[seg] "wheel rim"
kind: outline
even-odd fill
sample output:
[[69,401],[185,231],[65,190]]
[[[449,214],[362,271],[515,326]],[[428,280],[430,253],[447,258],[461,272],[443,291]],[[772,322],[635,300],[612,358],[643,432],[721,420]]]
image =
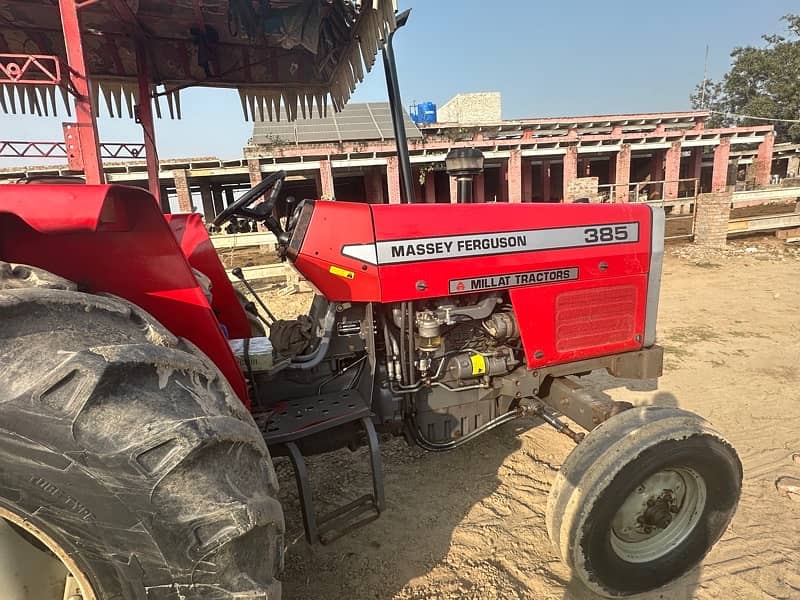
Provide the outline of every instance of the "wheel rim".
[[[7,559],[18,559],[18,565],[10,564],[0,568],[0,576],[5,594],[10,593],[13,597],[28,598],[35,597],[43,600],[68,598],[72,600],[96,600],[97,598],[87,578],[67,551],[58,544],[47,534],[27,520],[0,506],[0,555]],[[36,543],[12,528],[9,524],[16,526],[34,539]],[[25,562],[29,562],[28,568],[17,568]],[[41,546],[46,547],[52,555],[44,552]],[[47,589],[46,596],[41,590]],[[14,591],[18,591],[15,597]]]
[[612,519],[610,542],[613,550],[620,558],[633,563],[650,562],[668,554],[686,540],[698,523],[705,507],[707,494],[705,481],[695,470],[685,467],[675,467],[655,473],[642,482],[626,499]]

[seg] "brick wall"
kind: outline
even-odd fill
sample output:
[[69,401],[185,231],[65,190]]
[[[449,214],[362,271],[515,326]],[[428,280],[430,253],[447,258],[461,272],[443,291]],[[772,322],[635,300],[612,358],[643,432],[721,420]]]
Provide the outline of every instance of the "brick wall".
[[599,202],[599,197],[598,193],[599,177],[580,177],[570,180],[568,183],[565,200],[565,202],[573,202],[580,198],[588,198],[590,202]]
[[620,151],[617,153],[615,165],[615,202],[629,202],[629,191],[628,187],[630,182],[631,158],[631,148],[630,144],[623,144]]
[[335,199],[335,195],[334,182],[330,160],[320,160],[320,166],[319,173],[321,192],[321,198],[331,200]]
[[437,109],[437,122],[479,123],[494,122],[501,120],[501,92],[478,92],[457,95]]
[[189,213],[193,212],[193,208],[186,170],[175,170],[173,173],[178,202],[178,211],[181,213]]
[[511,203],[520,203],[523,199],[523,190],[522,159],[520,150],[511,151],[507,169],[508,189],[508,201]]
[[386,170],[387,176],[388,196],[389,204],[400,204],[402,199],[399,162],[397,156],[389,156],[387,159],[387,163]]
[[262,181],[262,174],[259,159],[248,159],[248,170],[250,183],[252,187],[256,185]]
[[732,198],[732,190],[699,195],[696,205],[695,228],[695,243],[702,246],[720,248],[725,248],[728,224],[730,217],[730,206]]

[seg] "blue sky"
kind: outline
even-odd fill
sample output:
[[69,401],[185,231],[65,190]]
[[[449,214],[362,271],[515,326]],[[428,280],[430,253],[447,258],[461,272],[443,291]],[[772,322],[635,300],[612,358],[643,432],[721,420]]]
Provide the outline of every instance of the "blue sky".
[[[570,2],[526,0],[399,0],[400,9],[413,8],[408,26],[396,34],[395,43],[404,104],[428,100],[441,104],[457,93],[473,91],[501,91],[504,118],[513,118],[680,110],[689,109],[688,95],[702,78],[705,45],[710,45],[709,76],[719,78],[728,68],[730,51],[736,46],[760,43],[760,34],[781,30],[780,16],[800,9],[796,0],[678,0],[651,2],[574,0]],[[161,158],[216,155],[221,158],[239,158],[252,126],[244,121],[236,92],[231,90],[190,89],[182,93],[183,120],[158,119],[156,126]],[[61,119],[0,115],[3,140],[61,140]],[[101,117],[99,124],[103,142],[140,141],[141,129],[130,120]],[[382,101],[387,98],[380,60],[350,101]],[[13,166],[13,159],[0,159],[0,166]]]

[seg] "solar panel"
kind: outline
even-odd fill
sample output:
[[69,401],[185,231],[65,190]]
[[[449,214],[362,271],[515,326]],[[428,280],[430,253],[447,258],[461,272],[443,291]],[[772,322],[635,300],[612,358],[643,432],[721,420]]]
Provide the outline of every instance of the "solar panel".
[[[330,107],[327,117],[321,118],[299,119],[293,123],[269,121],[255,122],[253,132],[253,143],[257,144],[338,142],[367,140],[376,141],[394,139],[390,107],[388,103],[352,103],[345,106],[342,112],[336,113]],[[407,138],[421,138],[422,134],[407,114],[403,111]]]

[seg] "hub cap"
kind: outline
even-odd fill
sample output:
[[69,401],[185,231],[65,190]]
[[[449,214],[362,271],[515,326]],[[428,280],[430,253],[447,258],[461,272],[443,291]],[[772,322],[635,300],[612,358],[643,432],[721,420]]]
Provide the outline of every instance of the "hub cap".
[[653,474],[638,486],[625,501],[612,519],[610,543],[616,554],[627,562],[640,563],[653,561],[669,553],[681,544],[690,534],[698,523],[706,503],[706,485],[701,476],[694,470],[684,467],[676,467]]

